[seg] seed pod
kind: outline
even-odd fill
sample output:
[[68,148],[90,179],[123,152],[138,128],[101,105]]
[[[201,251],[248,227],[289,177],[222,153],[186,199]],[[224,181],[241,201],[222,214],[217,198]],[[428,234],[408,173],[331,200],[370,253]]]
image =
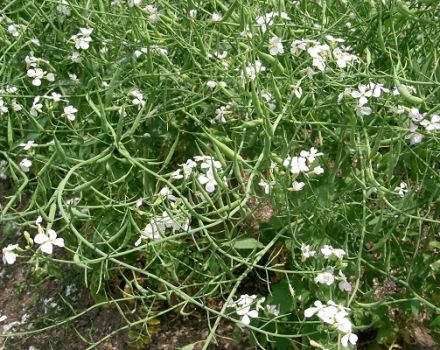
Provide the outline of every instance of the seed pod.
[[425,102],[422,98],[415,96],[411,95],[411,94],[405,86],[401,84],[397,76],[396,69],[394,72],[394,82],[396,86],[397,89],[404,100],[410,103],[419,105]]

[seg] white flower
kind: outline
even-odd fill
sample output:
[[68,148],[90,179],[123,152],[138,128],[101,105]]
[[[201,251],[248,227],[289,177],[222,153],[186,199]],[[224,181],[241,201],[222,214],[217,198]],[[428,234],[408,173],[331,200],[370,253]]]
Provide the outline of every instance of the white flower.
[[299,87],[295,87],[293,91],[295,96],[299,99],[302,97],[303,93],[302,89],[299,85]]
[[428,119],[423,119],[420,123],[420,125],[424,126],[426,131],[440,131],[440,115],[432,115],[430,122]]
[[217,85],[218,84],[214,81],[211,80],[207,82],[207,86],[212,89],[216,87]]
[[213,157],[209,156],[196,156],[195,155],[194,160],[198,161],[202,161],[200,165],[201,169],[211,169],[214,167],[217,169],[221,169],[222,166],[220,162],[214,159]]
[[267,313],[277,317],[280,313],[280,311],[277,305],[271,305],[267,304],[266,307]]
[[284,53],[284,48],[282,43],[282,39],[276,36],[273,36],[269,41],[269,51],[270,55],[274,56]]
[[48,254],[52,254],[53,250],[53,246],[64,247],[64,239],[62,238],[57,238],[57,234],[54,230],[50,229],[48,229],[46,234],[42,229],[41,229],[39,233],[35,236],[34,241],[35,243],[40,244],[41,251],[44,253]]
[[61,101],[62,95],[55,92],[52,92],[50,96],[43,96],[47,99],[55,101],[53,102],[57,102]]
[[296,156],[292,157],[288,156],[283,162],[283,165],[288,168],[290,168],[290,172],[293,174],[300,174],[298,173],[303,172],[305,173],[309,171],[309,169],[306,163],[307,159],[303,157],[298,157]]
[[226,117],[230,114],[232,113],[230,109],[232,107],[229,105],[225,105],[227,106],[222,106],[216,109],[215,114],[217,115],[210,121],[213,123],[217,122],[218,123],[226,123]]
[[24,158],[20,163],[19,165],[23,172],[29,172],[30,168],[32,165],[32,161],[28,160],[30,159]]
[[183,171],[185,176],[187,176],[191,175],[193,168],[197,167],[197,163],[191,159],[188,159],[185,164],[182,165]]
[[[12,99],[11,103],[13,110],[17,112],[17,111],[21,111],[23,108],[21,104],[20,106],[19,102],[18,104],[15,98],[13,99]],[[0,114],[2,114],[1,107],[0,105]]]
[[78,49],[87,50],[90,45],[91,40],[92,42],[91,33],[93,32],[93,28],[80,28],[80,30],[77,34],[72,36],[71,39],[75,40],[75,48]]
[[249,325],[251,321],[251,318],[257,318],[259,313],[258,314],[258,310],[251,310],[249,305],[244,307],[238,308],[236,312],[238,314],[237,315],[241,316],[241,322],[245,324],[245,325]]
[[191,9],[188,14],[190,16],[188,17],[195,18],[196,18],[197,14],[197,10],[195,9]]
[[41,84],[41,79],[44,77],[45,73],[41,68],[34,68],[36,69],[30,68],[32,69],[28,69],[27,74],[28,77],[33,78],[32,83],[32,85],[36,86],[40,86]]
[[3,101],[2,97],[0,97],[0,115],[1,115],[8,112],[8,108],[9,107],[5,106],[4,99]]
[[30,114],[34,117],[35,117],[40,113],[42,112],[42,108],[43,106],[40,102],[40,96],[34,97],[33,104],[30,110]]
[[22,26],[15,24],[10,24],[7,29],[10,34],[14,37],[18,37],[20,34],[18,30]]
[[145,104],[144,97],[142,93],[139,90],[135,89],[128,94],[132,96],[135,98],[131,101],[133,105],[138,107],[138,109],[141,109]]
[[408,117],[414,122],[420,122],[424,119],[424,115],[421,113],[420,112],[418,108],[411,108],[409,114],[408,112]]
[[59,4],[57,7],[57,11],[63,15],[66,16],[70,16],[71,14],[71,10],[69,6],[69,3],[65,0],[60,0]]
[[73,81],[74,82],[79,82],[79,79],[78,79],[76,74],[72,73],[68,73],[69,79]]
[[352,90],[351,88],[346,88],[345,87],[344,92],[343,92],[338,95],[337,102],[340,103],[342,102],[343,98],[347,96],[351,96]]
[[69,57],[72,62],[77,63],[81,63],[82,59],[80,53],[78,51],[74,51]]
[[325,259],[328,259],[334,256],[335,257],[339,259],[342,259],[346,254],[344,250],[340,249],[336,249],[329,245],[324,245],[321,249],[321,253],[323,254]]
[[334,49],[332,53],[336,60],[336,65],[337,63],[338,67],[342,69],[347,67],[347,64],[351,62],[355,62],[355,61],[359,60],[359,57],[348,52],[342,50],[342,49],[338,47]]
[[68,120],[73,121],[76,119],[76,115],[75,114],[79,111],[76,108],[70,105],[65,107],[64,108],[64,112],[63,114]]
[[140,208],[138,207],[142,206],[143,202],[143,198],[141,196],[140,198],[136,200],[135,204],[136,208]]
[[161,233],[166,230],[165,229],[162,224],[156,223],[152,221],[151,223],[147,224],[142,234],[142,238],[154,240],[160,240],[161,238]]
[[262,179],[261,179],[259,183],[257,184],[260,186],[264,189],[264,193],[267,194],[269,194],[270,190],[270,184]]
[[332,272],[333,271],[325,271],[327,272],[320,273],[315,277],[314,282],[320,284],[325,284],[329,286],[333,284],[335,280],[334,276]]
[[315,307],[307,308],[304,312],[304,316],[305,318],[309,318],[311,317],[320,311],[324,310],[325,306],[321,301],[318,300],[314,302]]
[[131,7],[137,6],[141,4],[142,2],[142,0],[129,0],[128,2],[128,6]]
[[220,22],[222,20],[222,16],[218,13],[213,13],[211,17],[211,20],[214,22]]
[[357,105],[355,110],[358,117],[359,116],[366,116],[371,115],[372,111],[372,109],[371,108],[367,106],[363,106]]
[[399,186],[394,189],[394,191],[398,192],[399,196],[403,198],[407,193],[408,192],[407,185],[405,182],[401,182]]
[[34,140],[30,140],[25,143],[21,143],[20,146],[21,148],[22,146],[24,150],[28,150],[32,148],[32,147],[36,147],[38,146],[35,142]]
[[344,347],[348,347],[348,343],[350,343],[354,346],[356,345],[358,338],[359,337],[355,334],[350,332],[341,337],[341,343],[343,346]]
[[312,147],[309,151],[304,151],[304,150],[300,152],[300,156],[306,158],[309,163],[313,163],[315,161],[316,157],[324,155],[323,154],[323,153],[318,151],[316,148]]
[[348,282],[346,276],[341,272],[343,271],[339,271],[339,276],[340,282],[338,283],[338,287],[341,291],[350,292],[352,291],[352,285]]
[[249,25],[246,25],[243,31],[240,32],[240,36],[244,38],[252,38],[252,36],[253,36],[250,28]]
[[421,140],[422,142],[424,136],[421,134],[417,132],[418,128],[418,126],[414,124],[411,123],[409,129],[410,133],[405,136],[405,138],[410,140],[410,144],[413,145],[421,143]]
[[305,184],[304,182],[300,182],[294,181],[292,184],[292,188],[294,192],[300,191],[304,188]]
[[177,199],[172,193],[168,186],[164,186],[159,192],[159,195],[167,198],[167,200],[172,201],[176,201]]
[[9,244],[8,246],[2,249],[3,257],[3,263],[5,264],[9,264],[11,265],[15,263],[17,255],[14,251],[19,245],[17,244]]
[[318,166],[314,168],[312,172],[317,175],[323,174],[324,173],[324,169],[320,166]]
[[4,160],[1,160],[0,163],[0,180],[6,180],[7,178],[6,171],[7,165],[8,167],[8,162]]
[[217,181],[215,180],[213,170],[211,169],[209,169],[206,174],[200,174],[198,177],[198,181],[199,181],[201,185],[205,185],[205,188],[208,193],[211,193],[215,191],[217,185]]
[[317,251],[311,250],[311,249],[310,245],[308,245],[302,244],[301,247],[302,257],[302,261],[304,261],[309,258],[315,256],[316,252]]
[[368,98],[372,96],[372,92],[371,90],[367,90],[368,88],[367,86],[363,84],[359,84],[358,86],[358,90],[352,91],[351,96],[354,98],[358,99],[358,105],[362,107],[364,105],[368,103]]
[[380,97],[381,93],[384,92],[384,93],[388,93],[391,91],[387,88],[385,88],[383,84],[370,82],[369,86],[372,92],[372,96],[378,98],[376,97]]
[[174,179],[182,179],[184,177],[181,173],[182,170],[181,169],[177,169],[177,170],[171,173],[171,177]]
[[241,79],[247,78],[251,80],[252,81],[256,79],[256,75],[261,72],[266,71],[266,67],[262,64],[260,60],[256,60],[254,64],[250,64],[246,67],[244,71],[241,72]]

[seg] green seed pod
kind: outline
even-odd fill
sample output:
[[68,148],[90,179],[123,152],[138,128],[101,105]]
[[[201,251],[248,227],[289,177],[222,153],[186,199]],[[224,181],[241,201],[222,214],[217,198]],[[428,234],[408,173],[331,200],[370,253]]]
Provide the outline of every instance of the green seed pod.
[[397,88],[397,89],[404,100],[412,104],[416,104],[419,105],[424,103],[425,102],[422,98],[415,96],[411,95],[407,88],[399,82],[399,81],[395,75],[394,80],[394,82]]

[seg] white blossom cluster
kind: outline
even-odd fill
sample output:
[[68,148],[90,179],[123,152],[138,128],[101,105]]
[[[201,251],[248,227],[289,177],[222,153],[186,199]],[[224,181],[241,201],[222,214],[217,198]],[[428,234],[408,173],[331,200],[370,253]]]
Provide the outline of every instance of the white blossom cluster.
[[[57,237],[57,233],[52,229],[44,229],[41,225],[42,221],[42,217],[40,216],[36,219],[36,223],[38,230],[38,232],[34,238],[33,242],[40,245],[40,250],[44,253],[50,255],[53,253],[53,246],[64,247],[64,239]],[[17,251],[20,251],[21,249],[18,244],[9,244],[8,246],[2,249],[2,259],[4,264],[9,264],[11,265],[15,263],[18,256]]]
[[75,48],[79,50],[85,50],[89,49],[90,45],[91,40],[92,41],[91,35],[94,29],[92,28],[85,28],[81,27],[80,29],[79,27],[79,32],[71,37],[71,40],[73,40],[75,44]]
[[321,321],[328,325],[333,329],[337,331],[342,335],[341,340],[342,347],[348,347],[350,344],[354,346],[356,345],[358,339],[357,335],[353,333],[353,326],[348,316],[351,310],[348,308],[337,304],[330,300],[325,304],[318,300],[314,302],[314,307],[307,308],[304,312],[305,318],[310,318],[316,315]]
[[276,18],[280,18],[284,20],[289,20],[291,19],[286,12],[273,12],[273,11],[265,14],[256,18],[256,22],[257,24],[261,29],[262,33],[265,33],[267,30],[267,28],[273,25]]
[[144,47],[139,49],[134,52],[134,56],[137,58],[141,57],[143,54],[148,55],[149,53],[153,54],[157,54],[165,56],[169,55],[168,54],[168,50],[165,48],[161,47],[157,45],[152,45],[149,47]]
[[135,246],[140,246],[142,239],[149,240],[159,240],[163,238],[167,230],[176,231],[188,231],[190,228],[189,224],[190,222],[188,218],[183,216],[182,213],[177,212],[173,212],[171,216],[167,211],[163,211],[162,214],[155,217],[151,219],[142,232],[140,238],[135,242]]
[[255,80],[257,76],[260,72],[262,72],[266,71],[266,67],[263,65],[261,61],[257,59],[252,65],[252,63],[247,65],[244,70],[241,71],[240,76],[241,80],[244,81],[247,79],[251,81]]
[[[410,120],[409,132],[406,136],[407,139],[409,139],[412,145],[420,143],[423,139],[423,135],[418,132],[419,126],[423,127],[427,133],[432,132],[440,132],[440,115],[434,114],[430,116],[426,113],[421,113],[418,108],[411,108],[408,113],[408,117]],[[405,110],[405,108],[402,109]]]
[[335,46],[335,44],[345,42],[345,40],[341,38],[336,38],[327,34],[326,39],[330,44],[325,43],[323,44],[316,40],[312,39],[306,39],[294,40],[291,45],[291,54],[296,55],[305,51],[312,59],[312,65],[322,72],[324,72],[328,63],[328,58],[333,58],[335,61],[338,67],[342,69],[347,67],[348,65],[359,61],[359,57],[349,52],[353,49],[349,46]]
[[42,79],[46,80],[50,82],[55,82],[55,77],[54,73],[45,71],[42,64],[49,65],[49,62],[43,59],[35,57],[31,55],[25,56],[25,60],[27,67],[27,76],[32,79],[32,85],[36,86],[40,86],[42,83]]
[[221,171],[222,167],[220,161],[216,160],[210,156],[200,155],[202,156],[195,156],[191,159],[187,159],[186,163],[181,165],[182,168],[177,170],[172,173],[172,178],[179,179],[188,178],[191,174],[195,173],[200,184],[204,186],[206,191],[209,193],[214,193],[218,184],[215,173]]
[[339,104],[345,96],[349,96],[355,99],[357,103],[355,107],[356,114],[359,116],[367,116],[372,114],[372,108],[366,105],[370,101],[368,100],[374,98],[378,98],[384,93],[388,93],[391,91],[387,88],[383,86],[385,85],[378,83],[371,82],[368,84],[359,84],[357,89],[346,88],[343,93],[339,94],[338,99]]
[[[317,274],[313,281],[318,284],[323,284],[328,286],[333,285],[335,281],[339,281],[338,286],[339,289],[344,292],[352,292],[352,286],[347,280],[347,278],[342,271],[339,271],[338,276],[334,276],[334,268],[330,267],[325,271]],[[342,260],[347,253],[342,249],[334,248],[330,245],[323,245],[320,251],[324,259],[329,260]],[[303,244],[301,246],[302,261],[305,261],[310,258],[316,256],[316,251],[312,249],[309,245]]]
[[[301,173],[306,175],[312,173],[318,175],[324,173],[324,169],[320,166],[312,166],[316,158],[323,155],[323,153],[319,152],[316,148],[312,147],[309,151],[302,150],[298,156],[287,156],[283,162],[283,166],[289,170],[291,174],[296,175]],[[305,185],[304,182],[300,182],[294,181],[292,185],[293,191],[299,191],[303,189]]]
[[221,124],[226,123],[227,119],[227,117],[233,113],[232,109],[234,105],[233,103],[230,103],[224,106],[221,106],[215,110],[215,117],[209,121],[213,124]]
[[228,302],[227,307],[234,308],[237,315],[241,317],[240,321],[245,325],[249,325],[252,318],[257,318],[259,315],[259,309],[262,309],[261,304],[265,301],[264,297],[257,300],[257,295],[252,295],[244,294],[239,297],[236,301],[232,301]]

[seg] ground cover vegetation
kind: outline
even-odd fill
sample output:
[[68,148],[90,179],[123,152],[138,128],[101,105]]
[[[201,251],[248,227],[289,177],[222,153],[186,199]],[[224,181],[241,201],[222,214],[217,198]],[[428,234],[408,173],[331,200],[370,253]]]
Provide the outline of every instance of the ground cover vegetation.
[[[204,1],[128,0],[12,0],[0,2],[0,180],[11,188],[2,194],[1,219],[2,260],[5,265],[24,265],[36,281],[48,278],[62,279],[67,270],[76,272],[78,283],[89,290],[95,308],[115,307],[125,324],[84,347],[91,350],[119,332],[127,332],[127,346],[140,350],[148,346],[160,330],[160,319],[170,314],[203,315],[209,327],[207,334],[184,349],[208,349],[219,340],[217,334],[224,323],[234,325],[230,336],[258,349],[294,349],[391,348],[417,344],[434,349],[440,334],[439,246],[440,72],[439,68],[440,6],[436,0],[295,0],[208,0]],[[26,320],[12,320],[0,309],[0,333],[6,350],[17,336],[34,336],[40,330],[25,328]],[[49,328],[72,322],[84,313],[74,313],[53,319]]]

